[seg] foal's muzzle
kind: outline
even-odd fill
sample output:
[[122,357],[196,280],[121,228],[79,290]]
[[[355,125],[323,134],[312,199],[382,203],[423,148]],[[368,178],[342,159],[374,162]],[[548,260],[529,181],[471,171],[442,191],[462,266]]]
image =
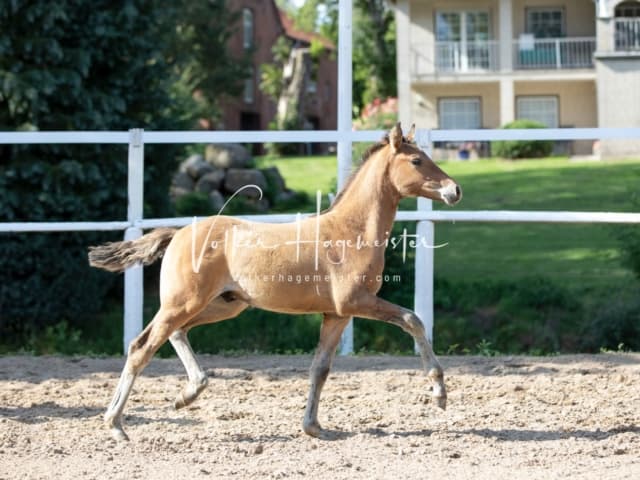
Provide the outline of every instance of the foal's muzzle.
[[453,205],[459,202],[462,197],[462,191],[459,185],[452,180],[445,180],[442,187],[438,191],[443,201],[448,205]]

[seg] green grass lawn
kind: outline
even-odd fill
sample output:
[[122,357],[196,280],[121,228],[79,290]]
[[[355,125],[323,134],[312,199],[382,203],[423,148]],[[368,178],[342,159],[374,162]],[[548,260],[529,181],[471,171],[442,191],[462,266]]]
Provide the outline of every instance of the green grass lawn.
[[335,189],[337,174],[337,160],[335,156],[311,156],[307,157],[286,157],[282,158],[274,157],[259,157],[256,162],[259,169],[273,166],[277,166],[286,181],[287,187],[293,190],[306,192],[311,199],[315,198],[316,190],[321,190],[324,196],[330,191]]
[[[603,225],[459,223],[439,223],[436,227],[436,244],[449,243],[446,247],[435,250],[436,273],[439,277],[454,280],[514,279],[536,275],[543,275],[585,292],[603,287],[622,288],[634,279],[621,263],[616,234],[618,226]],[[465,195],[462,202],[454,208],[460,210],[554,210],[629,212],[635,208],[629,197],[640,182],[640,160],[594,161],[574,161],[563,158],[515,161],[493,160],[442,163],[441,167],[461,184]],[[326,193],[335,181],[336,159],[332,156],[315,157],[259,158],[259,167],[275,165],[280,169],[290,188],[307,192],[313,200],[317,188]],[[412,201],[402,203],[402,208],[412,208]],[[450,208],[435,203],[434,208]]]
[[[534,275],[543,275],[579,289],[590,290],[595,287],[623,287],[633,279],[629,270],[622,265],[616,236],[619,226],[610,225],[531,224],[449,223],[436,225],[436,242],[450,245],[435,252],[437,274],[446,278],[465,278],[480,280],[488,278],[509,279]],[[464,198],[455,209],[474,210],[562,210],[628,212],[634,209],[630,196],[638,187],[640,176],[640,160],[612,161],[573,161],[565,159],[546,159],[523,161],[488,160],[472,162],[451,162],[441,166],[463,186]]]

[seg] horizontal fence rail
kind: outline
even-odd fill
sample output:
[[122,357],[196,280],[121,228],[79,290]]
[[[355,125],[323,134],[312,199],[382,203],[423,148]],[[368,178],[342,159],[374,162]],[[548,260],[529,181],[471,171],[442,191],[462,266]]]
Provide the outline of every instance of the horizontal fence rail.
[[[193,217],[144,219],[142,215],[143,193],[144,144],[247,143],[279,142],[296,143],[352,143],[377,141],[387,132],[381,131],[196,131],[146,131],[134,129],[120,132],[91,131],[75,132],[0,132],[0,144],[121,144],[129,146],[129,169],[128,188],[129,206],[126,220],[93,222],[89,221],[65,222],[0,222],[0,233],[95,231],[123,231],[125,239],[140,238],[142,230],[162,227],[181,227],[192,223]],[[484,211],[432,210],[430,201],[419,199],[417,211],[397,211],[396,220],[417,222],[417,233],[429,243],[433,244],[433,224],[439,222],[478,222],[601,223],[640,224],[640,213],[604,212],[518,211]],[[494,129],[478,130],[416,130],[416,141],[421,148],[429,152],[434,141],[547,140],[640,139],[640,128],[560,128],[515,130]],[[419,248],[416,252],[416,273],[414,293],[414,306],[424,322],[429,338],[432,338],[433,318],[433,249]],[[141,267],[132,267],[125,272],[125,348],[142,328],[142,313],[143,291]],[[293,214],[270,214],[266,215],[245,215],[240,217],[249,220],[279,223],[295,221],[297,216]],[[352,351],[352,346],[346,345],[346,352]]]

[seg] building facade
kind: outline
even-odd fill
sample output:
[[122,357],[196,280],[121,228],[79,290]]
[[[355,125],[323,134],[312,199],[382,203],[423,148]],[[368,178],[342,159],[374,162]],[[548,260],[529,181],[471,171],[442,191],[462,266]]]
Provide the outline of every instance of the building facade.
[[223,112],[219,129],[230,130],[268,130],[270,124],[276,116],[277,104],[259,89],[261,65],[273,62],[272,47],[280,36],[285,36],[294,48],[308,47],[313,39],[317,39],[325,45],[325,53],[320,57],[316,77],[306,86],[305,117],[308,128],[334,130],[337,125],[337,63],[335,59],[335,48],[331,43],[313,34],[297,31],[292,22],[275,4],[274,0],[228,0],[229,8],[240,13],[240,20],[228,44],[229,51],[239,59],[247,52],[252,52],[252,63],[249,77],[245,82],[243,94],[239,98],[229,99],[223,103]]
[[[424,128],[497,128],[518,118],[536,119],[549,127],[605,127],[640,126],[640,1],[545,0],[397,0],[395,4],[397,27],[399,110],[401,120],[414,122]],[[626,155],[640,152],[638,142],[597,142],[598,149],[605,155]],[[592,154],[594,142],[578,141],[563,145],[568,154]]]

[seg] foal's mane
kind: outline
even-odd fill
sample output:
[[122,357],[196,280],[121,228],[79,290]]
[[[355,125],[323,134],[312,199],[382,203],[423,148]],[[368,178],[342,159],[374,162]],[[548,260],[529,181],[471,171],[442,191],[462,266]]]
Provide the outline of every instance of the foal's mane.
[[[360,162],[358,166],[351,174],[340,191],[335,198],[332,204],[326,209],[319,213],[322,214],[329,212],[334,208],[343,197],[345,193],[353,183],[358,174],[366,162],[375,154],[384,147],[389,145],[389,136],[387,133],[379,142],[369,147],[363,154]],[[402,141],[403,143],[414,144],[414,142],[411,142],[403,136]]]

